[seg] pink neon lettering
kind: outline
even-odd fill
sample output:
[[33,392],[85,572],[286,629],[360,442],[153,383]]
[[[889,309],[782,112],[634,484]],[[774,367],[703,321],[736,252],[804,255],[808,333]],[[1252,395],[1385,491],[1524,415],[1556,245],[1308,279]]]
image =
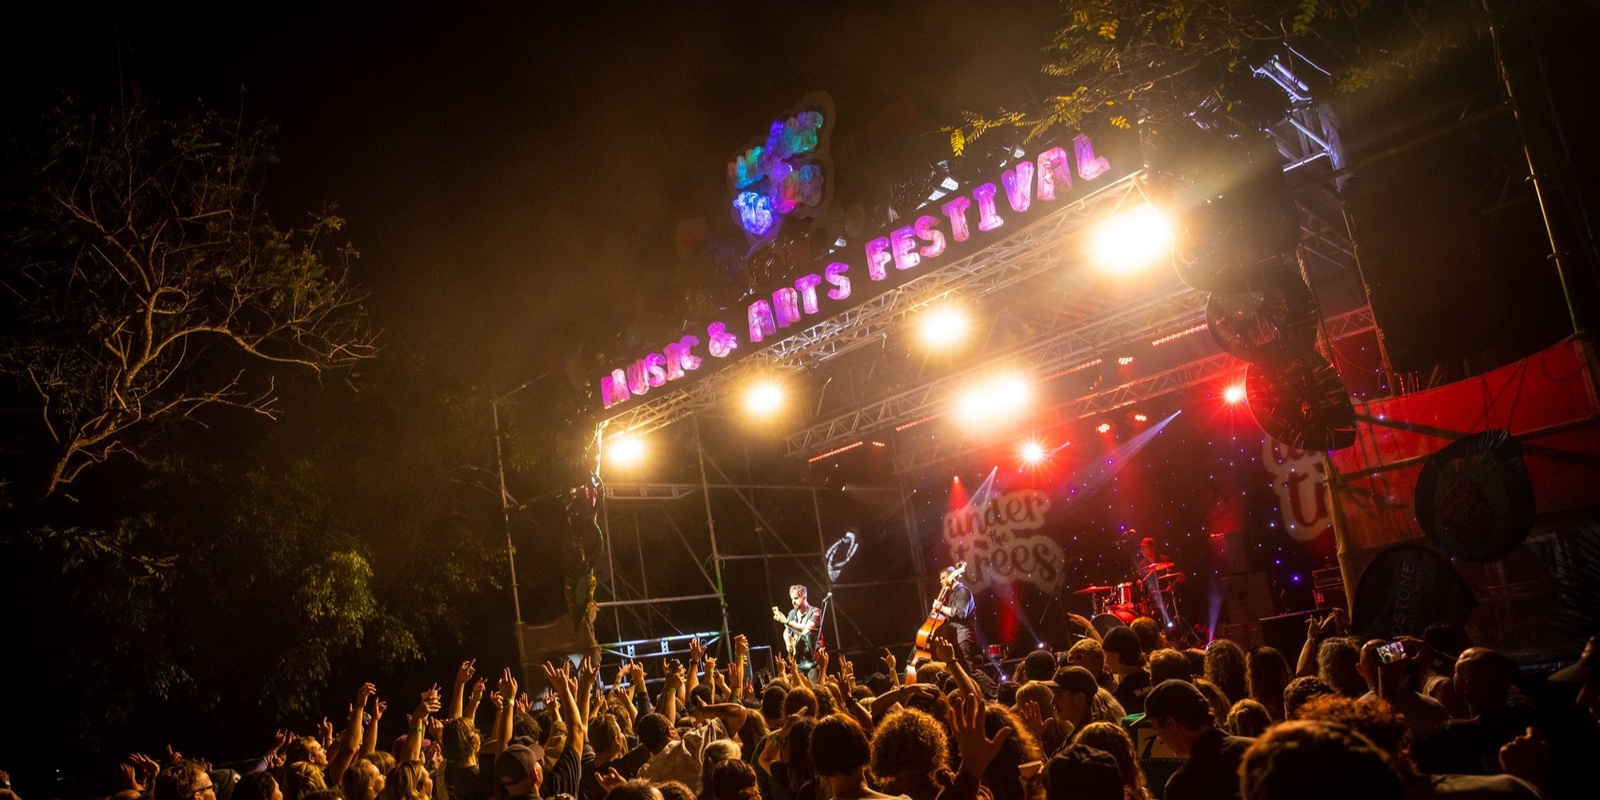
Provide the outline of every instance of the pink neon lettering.
[[776,326],[771,306],[766,300],[759,300],[750,304],[747,311],[749,335],[750,342],[762,342],[765,336],[776,334]]
[[1014,169],[1004,171],[1002,175],[1002,181],[1010,207],[1014,211],[1020,213],[1027,212],[1031,204],[1034,172],[1034,165],[1027,161],[1020,161]]
[[633,363],[625,368],[627,389],[636,396],[642,396],[646,394],[650,387],[646,370],[642,360]]
[[617,369],[610,375],[601,378],[601,390],[603,405],[608,408],[613,405],[627,400],[631,397],[626,386],[626,380],[623,370]]
[[730,355],[738,345],[736,336],[727,332],[725,324],[721,322],[714,322],[709,325],[707,330],[708,336],[708,349],[711,356],[718,358],[724,358]]
[[998,216],[995,201],[997,188],[991,181],[974,188],[972,192],[973,196],[978,202],[979,214],[979,230],[986,232],[991,231],[1004,225],[1004,220]]
[[1095,156],[1092,140],[1086,135],[1079,133],[1073,141],[1076,157],[1078,175],[1085,180],[1091,180],[1110,170],[1109,161],[1103,156]]
[[795,284],[800,296],[801,308],[805,314],[816,314],[820,311],[818,302],[817,287],[822,283],[822,277],[816,274],[807,274],[797,279]]
[[1046,201],[1056,200],[1056,190],[1058,186],[1063,190],[1071,189],[1072,181],[1064,148],[1056,147],[1042,152],[1037,159],[1037,198]]
[[851,295],[851,282],[846,274],[849,269],[849,265],[841,262],[835,262],[829,264],[825,269],[824,274],[826,281],[834,287],[827,292],[830,299],[840,301],[848,299]]
[[801,320],[798,292],[792,287],[783,287],[773,292],[774,321],[778,327],[787,327]]
[[683,352],[682,343],[674,342],[664,346],[663,351],[665,358],[665,380],[670,381],[682,378],[684,374],[682,364]]
[[692,335],[686,335],[680,339],[677,345],[679,349],[679,356],[675,361],[683,370],[692,371],[698,369],[701,363],[701,359],[693,354],[693,348],[701,343],[699,338]]
[[866,243],[865,250],[869,277],[875,281],[885,280],[887,276],[886,267],[893,259],[890,240],[886,237],[879,237]]
[[920,263],[921,258],[918,252],[918,244],[913,226],[906,226],[893,231],[890,236],[892,253],[897,270],[905,270],[914,268]]
[[648,384],[652,387],[664,386],[667,381],[667,374],[666,370],[667,362],[666,358],[658,353],[652,353],[647,355],[642,362],[646,368]]
[[925,215],[918,218],[913,225],[917,236],[930,244],[921,249],[920,254],[926,258],[935,258],[941,256],[946,247],[944,235],[938,228],[939,221],[937,217]]
[[941,206],[941,210],[950,221],[952,226],[952,237],[959,242],[966,241],[970,235],[965,212],[970,208],[971,202],[966,196],[958,196]]

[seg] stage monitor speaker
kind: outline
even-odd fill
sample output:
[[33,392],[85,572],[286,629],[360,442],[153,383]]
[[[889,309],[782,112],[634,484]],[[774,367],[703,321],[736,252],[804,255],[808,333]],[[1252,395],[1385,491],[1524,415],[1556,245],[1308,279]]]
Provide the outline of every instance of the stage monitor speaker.
[[1221,625],[1215,638],[1226,639],[1235,643],[1247,651],[1264,643],[1262,637],[1260,622],[1242,622]]
[[1318,611],[1304,611],[1261,619],[1259,624],[1263,643],[1278,650],[1293,664],[1298,657],[1306,638],[1306,618],[1323,613]]
[[1271,616],[1276,612],[1272,599],[1270,585],[1267,575],[1263,570],[1232,576],[1224,576],[1222,580],[1226,621],[1233,623],[1245,623]]
[[1245,533],[1241,530],[1232,530],[1221,535],[1222,543],[1222,551],[1219,565],[1225,575],[1235,575],[1248,572],[1249,568],[1248,550],[1245,539]]

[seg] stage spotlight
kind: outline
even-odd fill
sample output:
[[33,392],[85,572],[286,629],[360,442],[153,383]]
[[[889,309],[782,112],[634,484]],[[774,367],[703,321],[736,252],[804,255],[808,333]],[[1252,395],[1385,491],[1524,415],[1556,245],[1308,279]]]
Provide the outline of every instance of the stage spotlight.
[[1133,356],[1122,356],[1117,359],[1118,366],[1131,366],[1135,360]]
[[962,418],[969,424],[980,425],[1010,420],[1026,408],[1031,397],[1031,387],[1022,377],[1011,373],[992,377],[967,389],[958,399],[958,409]]
[[1094,232],[1092,242],[1092,254],[1095,261],[1102,269],[1114,272],[1125,271],[1152,264],[1170,254],[1171,231],[1166,221],[1153,207],[1147,205],[1121,213],[1102,222]]
[[606,448],[604,452],[607,463],[611,466],[625,469],[635,466],[642,462],[646,453],[645,443],[640,437],[625,434],[610,438],[606,442]]
[[1096,427],[1096,431],[1101,434],[1109,434],[1113,426],[1108,422],[1103,422]]
[[948,349],[961,343],[966,337],[971,325],[970,317],[964,309],[952,303],[946,303],[927,309],[918,315],[917,325],[920,338],[923,344],[931,349],[940,350]]
[[784,404],[784,387],[772,378],[763,378],[754,382],[747,387],[744,394],[744,405],[746,412],[755,417],[762,418],[769,417],[781,410]]
[[1247,396],[1244,385],[1229,385],[1224,391],[1223,395],[1224,401],[1230,404],[1237,404],[1243,402]]
[[1039,464],[1045,458],[1045,451],[1043,445],[1036,441],[1028,441],[1022,446],[1021,453],[1021,457],[1024,463],[1031,465]]
[[1148,421],[1148,415],[1141,413],[1135,413],[1132,417],[1135,422],[1143,423]]

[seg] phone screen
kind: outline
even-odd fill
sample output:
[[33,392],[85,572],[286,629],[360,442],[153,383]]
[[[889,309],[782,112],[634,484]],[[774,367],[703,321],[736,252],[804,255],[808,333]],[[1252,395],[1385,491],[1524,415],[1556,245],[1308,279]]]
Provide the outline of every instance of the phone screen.
[[1382,645],[1377,648],[1377,655],[1380,662],[1384,664],[1388,664],[1403,659],[1405,655],[1404,643],[1400,641],[1393,641]]

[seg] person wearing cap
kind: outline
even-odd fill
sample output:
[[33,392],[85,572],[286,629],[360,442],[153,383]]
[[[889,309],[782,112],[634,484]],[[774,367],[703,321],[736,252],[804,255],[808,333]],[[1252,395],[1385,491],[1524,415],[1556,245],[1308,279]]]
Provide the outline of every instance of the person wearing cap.
[[1600,723],[1600,633],[1589,639],[1577,662],[1551,675],[1549,680],[1562,683],[1581,683],[1576,700],[1578,707]]
[[1151,690],[1145,700],[1145,714],[1158,738],[1179,757],[1188,759],[1167,781],[1164,793],[1165,800],[1237,800],[1240,796],[1239,766],[1242,756],[1253,740],[1229,735],[1218,727],[1210,705],[1195,685],[1179,680],[1167,680]]
[[544,748],[536,742],[526,740],[506,747],[495,760],[495,775],[509,798],[539,797],[544,775],[543,768]]
[[1092,721],[1092,704],[1099,687],[1092,674],[1082,667],[1070,666],[1058,669],[1052,679],[1041,683],[1052,691],[1052,718],[1061,724],[1065,737],[1069,740],[1073,733]]
[[1150,674],[1144,667],[1145,658],[1137,636],[1131,628],[1119,626],[1106,633],[1102,642],[1106,669],[1115,677],[1117,684],[1112,694],[1128,713],[1140,713],[1143,709],[1143,696],[1150,685]]
[[1047,800],[1123,800],[1124,786],[1117,760],[1107,752],[1081,744],[1068,744],[1050,759],[1047,770]]

